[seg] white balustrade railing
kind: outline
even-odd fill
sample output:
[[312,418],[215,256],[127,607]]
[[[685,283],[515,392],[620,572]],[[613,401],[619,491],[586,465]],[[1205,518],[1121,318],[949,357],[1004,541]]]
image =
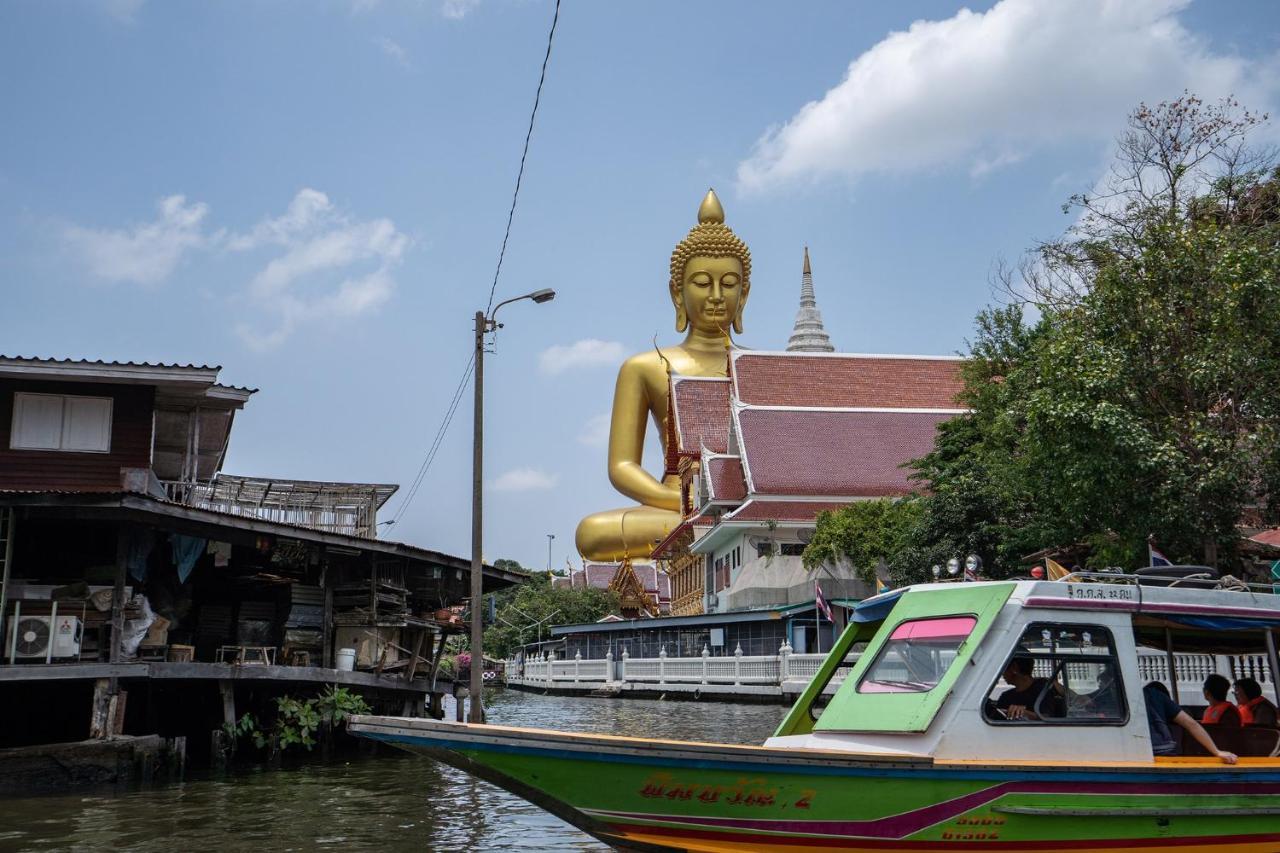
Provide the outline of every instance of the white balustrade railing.
[[[617,661],[610,651],[604,659],[582,659],[580,652],[571,659],[556,659],[538,655],[520,662],[514,659],[506,661],[507,681],[546,686],[578,683],[595,684],[668,684],[759,685],[796,687],[813,679],[826,659],[827,654],[795,654],[785,642],[776,655],[745,656],[739,646],[732,655],[712,656],[706,647],[698,657],[669,657],[664,649],[654,658],[632,657],[625,651]],[[1188,654],[1178,653],[1174,655],[1178,674],[1178,692],[1183,701],[1199,696],[1202,683],[1208,675],[1218,673],[1232,679],[1248,676],[1256,679],[1266,691],[1275,694],[1276,687],[1264,654],[1231,655]],[[1140,648],[1138,656],[1138,673],[1143,682],[1158,681],[1168,684],[1168,657],[1163,651]],[[827,689],[834,689],[847,677],[859,657],[856,653],[848,656],[833,676]],[[1075,675],[1086,682],[1090,675],[1082,671]]]

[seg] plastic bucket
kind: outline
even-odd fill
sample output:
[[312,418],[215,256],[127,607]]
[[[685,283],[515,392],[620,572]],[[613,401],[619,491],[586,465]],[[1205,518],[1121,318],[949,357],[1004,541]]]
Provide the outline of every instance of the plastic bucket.
[[342,648],[337,650],[336,655],[336,669],[340,671],[353,671],[355,666],[356,652],[355,648]]

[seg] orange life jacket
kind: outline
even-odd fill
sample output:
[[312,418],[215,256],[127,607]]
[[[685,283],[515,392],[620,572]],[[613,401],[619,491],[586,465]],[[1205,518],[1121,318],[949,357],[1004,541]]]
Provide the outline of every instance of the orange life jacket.
[[1255,721],[1255,709],[1268,702],[1265,696],[1260,696],[1239,705],[1238,710],[1243,725],[1252,725]]
[[1236,725],[1240,724],[1241,717],[1235,705],[1227,701],[1219,701],[1209,706],[1205,711],[1201,722],[1205,724],[1219,724],[1223,722],[1223,718],[1232,712],[1235,712],[1235,720],[1228,719],[1227,724],[1230,725],[1234,724]]

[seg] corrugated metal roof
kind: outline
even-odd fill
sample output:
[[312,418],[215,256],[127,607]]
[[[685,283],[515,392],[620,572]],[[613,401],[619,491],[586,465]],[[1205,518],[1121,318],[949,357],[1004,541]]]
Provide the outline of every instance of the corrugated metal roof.
[[13,362],[25,362],[35,364],[60,365],[76,365],[110,367],[130,367],[164,369],[187,369],[221,371],[221,365],[205,365],[173,363],[121,361],[109,361],[101,359],[74,359],[0,354],[0,362],[8,361]]

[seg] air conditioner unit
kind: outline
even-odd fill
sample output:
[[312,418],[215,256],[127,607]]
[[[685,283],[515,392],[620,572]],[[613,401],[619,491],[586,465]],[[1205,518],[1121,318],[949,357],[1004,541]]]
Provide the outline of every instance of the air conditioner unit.
[[79,656],[82,636],[82,622],[78,616],[59,616],[55,619],[49,616],[24,616],[18,618],[15,625],[10,629],[8,657],[13,660],[41,660],[75,658]]

